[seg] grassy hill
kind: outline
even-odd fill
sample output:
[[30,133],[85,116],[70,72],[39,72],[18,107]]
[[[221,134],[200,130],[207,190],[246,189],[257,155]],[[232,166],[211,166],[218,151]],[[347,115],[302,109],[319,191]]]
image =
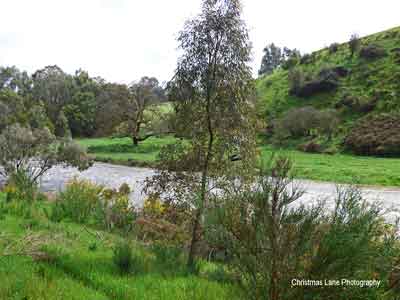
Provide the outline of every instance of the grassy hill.
[[[261,77],[257,80],[258,104],[258,110],[261,117],[271,126],[274,120],[281,118],[291,109],[309,106],[319,110],[332,109],[337,112],[340,120],[335,140],[339,145],[358,120],[366,116],[373,116],[383,113],[400,112],[400,26],[392,29],[362,38],[360,49],[352,58],[348,43],[338,44],[307,55],[303,55],[296,65],[288,69],[278,68],[273,74]],[[296,93],[293,87],[293,81],[291,77],[294,72],[301,77],[298,83],[300,87]],[[378,138],[383,133],[377,133]]]

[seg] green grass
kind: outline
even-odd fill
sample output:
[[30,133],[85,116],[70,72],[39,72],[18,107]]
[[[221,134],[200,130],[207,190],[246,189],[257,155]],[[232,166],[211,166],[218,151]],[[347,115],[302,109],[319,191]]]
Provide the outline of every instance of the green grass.
[[261,156],[264,161],[271,157],[272,153],[281,153],[290,157],[294,163],[295,177],[320,181],[328,181],[340,183],[355,183],[365,185],[400,186],[400,159],[389,158],[366,157],[341,154],[332,155],[322,154],[311,154],[295,150],[279,149],[275,149],[270,146],[261,146]]
[[[32,300],[47,299],[86,299],[91,300],[114,299],[118,300],[129,299],[196,299],[240,299],[240,293],[239,288],[231,284],[217,282],[209,279],[205,272],[201,271],[199,275],[189,275],[183,272],[175,272],[161,264],[150,250],[133,241],[133,250],[139,265],[135,266],[137,272],[127,275],[120,275],[112,259],[112,248],[122,237],[113,234],[97,231],[102,238],[97,238],[93,229],[88,229],[73,223],[53,223],[46,219],[40,211],[41,207],[49,207],[51,204],[41,204],[36,206],[35,219],[17,216],[8,211],[4,212],[4,196],[0,194],[2,214],[0,220],[0,299],[28,299]],[[25,236],[40,235],[42,239],[47,239],[46,245],[39,247],[51,256],[47,261],[35,261],[30,255],[14,255],[2,256],[3,250],[15,243],[20,243]],[[210,263],[206,263],[200,270],[209,268]],[[184,266],[184,259],[174,266]],[[94,242],[97,246],[95,250],[89,248]]]
[[[279,152],[287,155],[293,159],[295,166],[295,171],[298,178],[322,181],[327,181],[341,183],[356,183],[366,185],[400,186],[400,159],[355,156],[347,154],[338,154],[334,155],[305,153],[297,150],[278,149],[265,145],[260,145],[262,160],[268,160],[272,153],[279,151]],[[143,163],[150,166],[154,163],[162,146],[175,142],[175,138],[168,136],[160,138],[151,138],[141,143],[138,147],[134,148],[129,138],[112,139],[110,138],[86,139],[78,140],[80,144],[88,147],[90,153],[94,154],[96,158],[105,161],[124,164],[130,161],[137,164]]]
[[131,162],[132,164],[139,163],[149,164],[150,165],[156,161],[159,152],[163,146],[173,143],[176,139],[171,136],[164,136],[162,137],[152,137],[142,142],[136,147],[134,147],[130,138],[106,138],[78,139],[77,142],[88,149],[88,152],[95,156],[96,160],[105,161],[116,163],[124,163]]

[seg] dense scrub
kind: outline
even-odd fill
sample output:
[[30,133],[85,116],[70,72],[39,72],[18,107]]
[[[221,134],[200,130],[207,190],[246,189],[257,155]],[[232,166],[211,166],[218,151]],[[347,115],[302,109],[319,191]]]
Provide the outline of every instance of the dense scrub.
[[364,155],[381,155],[400,156],[400,115],[396,114],[381,114],[374,116],[367,116],[356,123],[347,136],[345,140],[345,146],[350,150],[357,154]]

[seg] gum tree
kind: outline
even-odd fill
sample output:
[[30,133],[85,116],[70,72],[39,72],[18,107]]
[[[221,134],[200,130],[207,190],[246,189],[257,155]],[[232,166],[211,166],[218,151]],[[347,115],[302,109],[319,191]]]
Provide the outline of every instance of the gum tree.
[[184,141],[169,146],[161,152],[161,172],[149,182],[156,192],[168,191],[168,195],[172,195],[171,202],[182,200],[189,204],[192,223],[189,247],[188,267],[193,266],[198,248],[198,243],[202,236],[202,224],[203,216],[207,208],[210,196],[215,188],[220,188],[224,178],[236,176],[244,180],[252,173],[255,153],[253,106],[253,81],[249,65],[251,50],[247,29],[241,17],[241,3],[236,0],[203,0],[202,12],[192,20],[187,21],[178,38],[182,55],[179,60],[174,79],[168,84],[168,92],[171,99],[175,100],[174,130],[179,137],[186,137]]

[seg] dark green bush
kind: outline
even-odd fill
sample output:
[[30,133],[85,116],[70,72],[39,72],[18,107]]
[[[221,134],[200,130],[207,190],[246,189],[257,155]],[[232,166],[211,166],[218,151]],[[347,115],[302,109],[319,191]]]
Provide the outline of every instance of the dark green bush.
[[334,110],[318,110],[310,106],[304,106],[306,107],[292,109],[287,112],[282,118],[275,122],[274,131],[275,136],[280,139],[288,137],[293,137],[297,138],[302,137],[306,137],[322,135],[330,139],[335,132],[339,121],[337,114]]
[[397,114],[380,114],[382,115],[368,116],[363,118],[355,124],[345,139],[344,144],[347,149],[359,155],[395,156],[400,155],[400,116]]
[[339,85],[339,79],[342,77],[347,76],[348,70],[341,66],[334,67],[321,69],[317,75],[313,76],[313,79],[307,80],[305,75],[299,70],[295,69],[289,73],[289,93],[296,96],[305,98],[319,93],[328,92],[335,90]]
[[361,48],[359,56],[363,58],[369,60],[377,59],[383,57],[387,54],[385,49],[377,45],[371,44]]
[[337,43],[332,43],[329,47],[329,53],[332,54],[337,52],[339,48],[339,44]]
[[113,261],[117,268],[121,275],[122,274],[128,274],[132,272],[133,271],[133,267],[135,267],[135,261],[134,257],[132,253],[132,249],[129,243],[127,242],[120,242],[114,247],[113,252]]

